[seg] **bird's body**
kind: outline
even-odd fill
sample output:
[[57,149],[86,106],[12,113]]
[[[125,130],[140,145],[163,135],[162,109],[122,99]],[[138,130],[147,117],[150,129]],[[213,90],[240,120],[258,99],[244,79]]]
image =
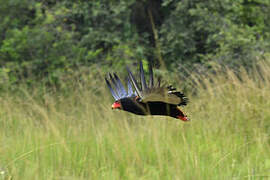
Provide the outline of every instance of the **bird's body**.
[[174,117],[174,118],[185,117],[185,116],[181,110],[175,105],[157,101],[158,102],[149,102],[145,103],[138,101],[138,97],[137,99],[133,97],[128,97],[130,98],[124,98],[117,102],[116,101],[116,105],[117,103],[121,104],[122,108],[122,110],[123,110],[139,115],[164,115]]
[[[171,86],[160,86],[160,81],[157,86],[154,86],[153,72],[151,66],[149,66],[149,71],[150,75],[149,80],[149,85],[147,86],[144,76],[144,73],[142,63],[140,63],[140,67],[141,87],[139,87],[136,80],[133,75],[129,69],[128,70],[129,75],[127,80],[128,92],[125,89],[120,80],[116,74],[114,74],[114,78],[110,73],[110,79],[115,88],[112,87],[110,82],[105,78],[107,84],[112,94],[116,101],[113,103],[112,108],[115,109],[119,109],[133,113],[139,115],[159,115],[168,116],[186,121],[188,120],[187,116],[177,107],[182,106],[187,104],[187,99],[184,94],[178,91],[174,91],[177,90]],[[133,92],[132,85],[134,86],[136,92]]]

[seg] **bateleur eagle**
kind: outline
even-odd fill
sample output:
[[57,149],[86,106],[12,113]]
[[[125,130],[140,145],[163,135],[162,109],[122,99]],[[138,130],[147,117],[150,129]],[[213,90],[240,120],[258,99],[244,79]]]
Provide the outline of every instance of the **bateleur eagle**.
[[[189,120],[185,114],[180,110],[178,106],[184,106],[187,104],[188,100],[183,93],[170,86],[161,85],[159,78],[158,83],[154,84],[153,72],[151,64],[149,64],[149,84],[146,83],[144,71],[142,62],[140,62],[140,86],[134,76],[127,66],[128,75],[126,79],[127,81],[127,91],[119,78],[115,73],[111,74],[109,73],[108,77],[105,78],[106,83],[115,101],[112,105],[112,109],[119,109],[133,113],[139,115],[159,115],[168,116],[179,119],[183,121],[187,121]],[[134,86],[135,92],[133,89]]]

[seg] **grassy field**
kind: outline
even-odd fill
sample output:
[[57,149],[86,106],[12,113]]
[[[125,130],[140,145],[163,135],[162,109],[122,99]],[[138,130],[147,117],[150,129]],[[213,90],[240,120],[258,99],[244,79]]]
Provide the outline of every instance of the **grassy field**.
[[197,95],[189,95],[190,104],[182,110],[187,113],[192,121],[185,123],[175,119],[163,117],[146,117],[133,115],[122,111],[115,111],[111,110],[112,99],[103,82],[91,81],[86,85],[80,84],[69,93],[43,93],[42,97],[38,94],[38,90],[30,91],[20,88],[18,94],[2,93],[0,100],[0,179],[86,179],[178,179],[182,180],[217,179],[270,179],[270,65],[263,64],[249,76],[244,70],[240,76],[241,81],[229,69],[224,73],[219,73],[215,76],[211,75],[206,78],[194,76],[193,80],[196,85]]

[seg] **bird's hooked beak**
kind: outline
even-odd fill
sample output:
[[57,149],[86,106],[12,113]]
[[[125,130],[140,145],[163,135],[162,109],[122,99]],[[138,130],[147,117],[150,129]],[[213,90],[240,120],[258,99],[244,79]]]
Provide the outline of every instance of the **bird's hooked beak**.
[[112,104],[112,109],[121,109],[121,103],[117,101]]

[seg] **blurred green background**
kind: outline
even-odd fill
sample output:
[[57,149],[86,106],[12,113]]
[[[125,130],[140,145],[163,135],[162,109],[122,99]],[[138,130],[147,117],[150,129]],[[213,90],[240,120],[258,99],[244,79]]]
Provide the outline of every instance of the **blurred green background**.
[[[128,0],[75,1],[67,0],[0,0],[0,179],[109,179],[138,179],[221,180],[241,180],[270,179],[270,170],[270,12],[270,0]],[[139,116],[122,111],[111,111],[112,97],[104,82],[104,76],[109,72],[117,72],[122,80],[126,74],[125,65],[131,66],[133,73],[138,69],[138,60],[142,61],[146,70],[149,62],[153,63],[155,77],[161,77],[185,93],[191,101],[187,106],[181,108],[191,120],[188,124],[169,117],[153,116]]]

